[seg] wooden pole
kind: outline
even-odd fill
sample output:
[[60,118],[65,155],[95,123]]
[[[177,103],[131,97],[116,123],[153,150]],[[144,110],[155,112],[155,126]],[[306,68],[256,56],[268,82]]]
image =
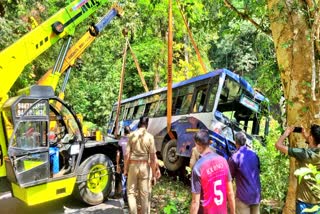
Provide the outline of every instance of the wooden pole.
[[127,41],[129,48],[131,52],[131,54],[133,58],[138,71],[138,73],[140,77],[142,83],[146,93],[147,92],[149,91],[149,90],[145,80],[139,64],[136,56],[132,49],[130,44],[127,38]]
[[123,59],[121,75],[119,90],[118,101],[117,109],[116,113],[115,124],[115,129],[114,134],[117,139],[118,136],[118,127],[119,117],[121,109],[121,102],[122,98],[123,86],[125,70],[126,60],[128,44],[126,40],[123,54]]

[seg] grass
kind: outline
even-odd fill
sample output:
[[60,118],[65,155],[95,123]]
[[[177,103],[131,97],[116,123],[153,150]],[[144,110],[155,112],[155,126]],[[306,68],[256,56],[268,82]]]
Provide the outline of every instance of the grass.
[[[189,210],[191,202],[191,186],[181,181],[178,176],[174,177],[164,174],[155,186],[153,187],[152,192],[151,209],[151,213],[156,214],[176,214],[189,213]],[[283,203],[276,200],[262,200],[260,206],[260,212],[263,214],[280,214]]]
[[155,186],[153,187],[152,192],[151,213],[161,214],[184,213],[189,213],[189,209],[191,202],[191,188],[177,178],[175,179],[166,175],[163,175]]

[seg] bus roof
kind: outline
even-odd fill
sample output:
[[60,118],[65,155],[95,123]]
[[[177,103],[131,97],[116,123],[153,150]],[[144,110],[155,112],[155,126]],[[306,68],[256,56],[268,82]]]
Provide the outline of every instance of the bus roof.
[[[202,75],[197,76],[177,83],[172,84],[172,89],[180,87],[195,82],[207,79],[211,79],[210,78],[221,74],[224,73],[231,78],[240,84],[242,88],[243,88],[248,92],[256,99],[260,101],[267,101],[268,103],[268,100],[264,95],[259,92],[254,90],[248,82],[243,78],[238,75],[227,69],[219,69],[207,73]],[[163,87],[158,89],[149,91],[126,99],[122,100],[121,104],[125,103],[139,99],[153,95],[167,90],[167,87]],[[116,102],[115,105],[117,104]]]

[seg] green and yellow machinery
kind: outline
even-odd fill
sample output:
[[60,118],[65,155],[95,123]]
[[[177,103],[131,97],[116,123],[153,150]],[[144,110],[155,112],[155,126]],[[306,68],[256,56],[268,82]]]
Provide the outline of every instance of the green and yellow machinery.
[[[109,195],[114,177],[114,168],[113,164],[116,148],[112,140],[105,142],[89,141],[84,138],[81,125],[73,110],[59,98],[55,96],[53,88],[49,86],[34,86],[30,88],[31,93],[7,99],[7,94],[15,81],[21,73],[25,66],[63,37],[74,34],[77,25],[108,1],[104,0],[76,0],[58,12],[10,46],[0,52],[0,74],[2,78],[0,85],[0,108],[1,112],[0,121],[0,177],[9,179],[10,187],[13,196],[23,201],[29,205],[34,205],[73,194],[86,203],[92,205],[102,203]],[[108,21],[119,12],[115,11],[108,15],[95,26],[96,30],[102,29]],[[57,126],[53,128],[49,125],[53,123]]]

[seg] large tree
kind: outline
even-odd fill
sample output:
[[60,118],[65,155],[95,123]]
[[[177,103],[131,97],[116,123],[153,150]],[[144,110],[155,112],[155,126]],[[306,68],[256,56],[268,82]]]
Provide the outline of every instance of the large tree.
[[[264,42],[265,46],[257,46],[262,33],[273,39],[282,82],[283,91],[287,102],[287,123],[291,124],[308,126],[318,120],[319,110],[318,93],[316,89],[318,64],[318,12],[317,1],[273,0],[244,1],[234,0],[183,0],[181,4],[201,53],[207,63],[216,68],[221,67],[230,67],[244,75],[246,70],[254,71],[254,74],[248,74],[253,79],[257,77],[267,79],[274,76],[273,62],[265,63],[269,60],[265,56],[273,52],[266,47],[270,42]],[[77,111],[84,113],[86,118],[97,123],[104,123],[117,94],[118,84],[113,84],[120,77],[122,50],[124,40],[120,32],[126,26],[132,34],[132,46],[136,53],[151,89],[155,69],[161,77],[165,77],[166,47],[165,43],[167,24],[167,0],[163,1],[156,0],[146,1],[126,1],[123,5],[126,13],[122,20],[113,20],[111,25],[84,54],[82,58],[84,63],[81,70],[74,71],[68,87],[66,99],[76,106]],[[16,25],[23,21],[26,14],[32,14],[31,11],[38,10],[44,5],[46,9],[36,17],[39,22],[46,20],[43,16],[51,14],[64,5],[67,1],[57,0],[49,0],[37,5],[37,1],[12,1],[0,2],[0,29],[3,38],[0,42],[0,49],[4,48],[25,33],[27,23]],[[192,49],[189,41],[185,42],[186,32],[176,4],[174,8],[175,40],[175,60],[179,63],[174,71],[183,74],[196,70],[197,64],[193,63],[191,56],[185,57],[186,50]],[[54,51],[46,53],[26,69],[25,78],[26,84],[21,84],[18,88],[38,79],[39,77],[54,61],[48,59],[57,55],[58,47],[53,47]],[[130,96],[144,90],[141,86],[133,63],[128,58],[127,71],[127,85],[133,87],[127,87],[126,94]],[[291,160],[290,171],[290,181],[285,213],[291,213],[294,208],[295,190],[296,181],[293,175],[295,168],[294,160]],[[248,21],[256,27],[257,32],[250,30],[240,21],[239,17]],[[269,86],[271,93],[275,95],[277,85]],[[297,135],[290,138],[291,146],[296,141]],[[266,93],[265,86],[261,85],[262,91]],[[248,59],[252,60],[252,64],[246,64]],[[98,83],[93,87],[87,87],[93,83]],[[251,41],[254,45],[247,44]],[[101,11],[100,15],[107,11]],[[258,67],[264,64],[264,68]],[[166,83],[165,78],[161,82]],[[26,81],[27,77],[32,80]],[[186,49],[185,44],[189,44]]]
[[[269,35],[269,28],[266,28],[263,15],[265,9],[265,14],[268,14],[270,28],[281,78],[282,85],[282,89],[286,102],[286,115],[287,125],[303,126],[307,128],[313,123],[319,122],[320,115],[319,108],[319,37],[320,33],[319,22],[319,12],[318,1],[278,0],[256,1],[252,2],[244,1],[234,1],[224,0],[225,5],[240,17],[247,20],[251,23],[259,30]],[[296,186],[297,182],[294,173],[296,166],[295,161],[292,157],[290,160],[290,167],[289,184],[286,201],[283,213],[294,213],[295,207]],[[300,135],[292,135],[289,139],[290,146],[301,147],[306,145],[300,145],[296,142],[303,142]]]
[[[318,58],[319,54],[319,47],[318,43],[319,35],[319,14],[318,1],[299,1],[269,0],[268,5],[271,29],[279,67],[281,73],[281,77],[284,95],[286,100],[287,124],[308,127],[313,123],[319,122],[319,84],[319,62]],[[296,168],[294,159],[290,159],[290,177],[287,198],[284,213],[293,213],[295,208],[294,206],[296,186],[296,180],[293,173]],[[299,136],[290,136],[290,146],[304,146],[302,145],[295,145]]]

